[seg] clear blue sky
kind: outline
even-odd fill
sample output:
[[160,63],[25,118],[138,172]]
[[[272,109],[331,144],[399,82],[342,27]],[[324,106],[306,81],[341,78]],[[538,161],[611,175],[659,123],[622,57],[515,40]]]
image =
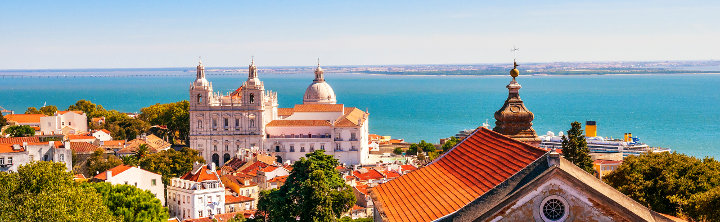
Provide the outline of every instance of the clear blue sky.
[[82,1],[3,1],[0,7],[0,69],[90,68],[157,67],[192,67],[200,55],[207,66],[245,66],[253,54],[259,66],[298,65],[312,65],[318,56],[325,65],[439,64],[493,63],[507,62],[513,58],[509,50],[514,45],[520,48],[519,60],[527,62],[580,61],[674,60],[697,60],[720,59],[720,1],[424,1],[384,1]]

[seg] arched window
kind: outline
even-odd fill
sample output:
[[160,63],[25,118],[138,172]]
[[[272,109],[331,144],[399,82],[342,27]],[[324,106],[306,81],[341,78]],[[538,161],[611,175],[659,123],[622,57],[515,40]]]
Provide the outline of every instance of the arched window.
[[197,127],[198,129],[202,129],[203,128],[202,125],[202,120],[198,120],[197,123]]
[[254,95],[255,94],[251,93],[249,95],[249,101],[251,104],[254,103]]
[[255,127],[255,120],[253,119],[251,119],[249,123],[251,124],[249,124],[251,128],[252,127]]
[[219,163],[220,159],[219,161],[219,156],[216,152],[216,154],[213,154],[212,157],[212,162],[215,163],[216,166],[220,166]]
[[199,94],[197,96],[197,102],[198,104],[202,102],[202,96],[203,95]]
[[279,145],[275,147],[275,152],[280,152],[280,146]]
[[231,154],[225,153],[223,157],[223,163],[225,163],[230,160],[231,156],[229,155]]
[[213,145],[213,151],[217,151],[217,145]]

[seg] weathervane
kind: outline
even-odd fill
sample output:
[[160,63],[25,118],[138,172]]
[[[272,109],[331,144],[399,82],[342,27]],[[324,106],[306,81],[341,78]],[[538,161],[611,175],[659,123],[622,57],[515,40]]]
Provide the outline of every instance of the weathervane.
[[512,49],[511,48],[511,52],[513,52],[513,58],[514,56],[513,62],[514,60],[514,67],[512,68],[516,68],[518,66],[516,62],[517,56],[517,51],[519,51],[519,48],[518,48],[514,45]]
[[320,61],[318,56],[317,61],[318,68],[320,65]]
[[202,65],[202,57],[200,56],[198,56],[199,60],[199,64]]

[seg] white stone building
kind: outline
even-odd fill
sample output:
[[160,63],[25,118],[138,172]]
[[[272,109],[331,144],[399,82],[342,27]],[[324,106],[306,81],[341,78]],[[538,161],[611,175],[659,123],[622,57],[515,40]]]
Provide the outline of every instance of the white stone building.
[[225,213],[225,188],[215,168],[214,162],[207,165],[196,165],[191,172],[189,172],[180,178],[173,178],[167,188],[168,200],[168,205],[170,217],[176,217],[181,220],[198,218]]
[[303,103],[292,108],[278,108],[277,94],[264,89],[263,83],[257,78],[257,69],[253,62],[249,67],[249,77],[240,88],[231,93],[221,95],[213,92],[211,83],[206,80],[202,63],[197,68],[197,78],[190,88],[190,147],[197,149],[206,160],[222,165],[234,155],[244,156],[252,152],[259,152],[277,157],[280,162],[295,161],[306,154],[322,148],[328,154],[335,156],[342,163],[350,165],[367,164],[369,152],[368,139],[368,113],[353,107],[346,107],[341,104],[336,104],[337,99],[332,88],[324,79],[324,70],[318,66],[315,70],[315,79],[308,87],[303,98]]
[[72,152],[70,147],[66,147],[59,142],[50,141],[50,142],[29,143],[25,142],[20,144],[16,143],[12,143],[0,144],[0,171],[17,171],[19,166],[35,161],[50,161],[63,163],[68,171],[72,169]]
[[40,118],[40,129],[43,135],[64,134],[62,135],[73,134],[79,134],[87,132],[88,127],[87,124],[87,118],[86,114],[81,111],[57,111],[54,116],[48,116]]
[[120,165],[97,175],[92,179],[99,181],[103,181],[108,182],[114,185],[118,184],[131,185],[143,190],[149,190],[156,198],[160,200],[162,205],[165,206],[165,197],[164,186],[161,175],[135,167],[124,165]]

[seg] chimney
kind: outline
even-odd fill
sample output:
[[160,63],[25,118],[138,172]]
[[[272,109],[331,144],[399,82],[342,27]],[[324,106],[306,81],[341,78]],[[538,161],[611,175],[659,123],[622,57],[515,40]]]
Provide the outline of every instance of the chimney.
[[109,170],[107,171],[106,172],[106,181],[109,181],[112,177],[112,172],[113,171]]
[[550,167],[555,166],[559,166],[560,162],[560,154],[555,151],[557,150],[553,149],[548,154],[547,159],[548,157],[548,164]]

